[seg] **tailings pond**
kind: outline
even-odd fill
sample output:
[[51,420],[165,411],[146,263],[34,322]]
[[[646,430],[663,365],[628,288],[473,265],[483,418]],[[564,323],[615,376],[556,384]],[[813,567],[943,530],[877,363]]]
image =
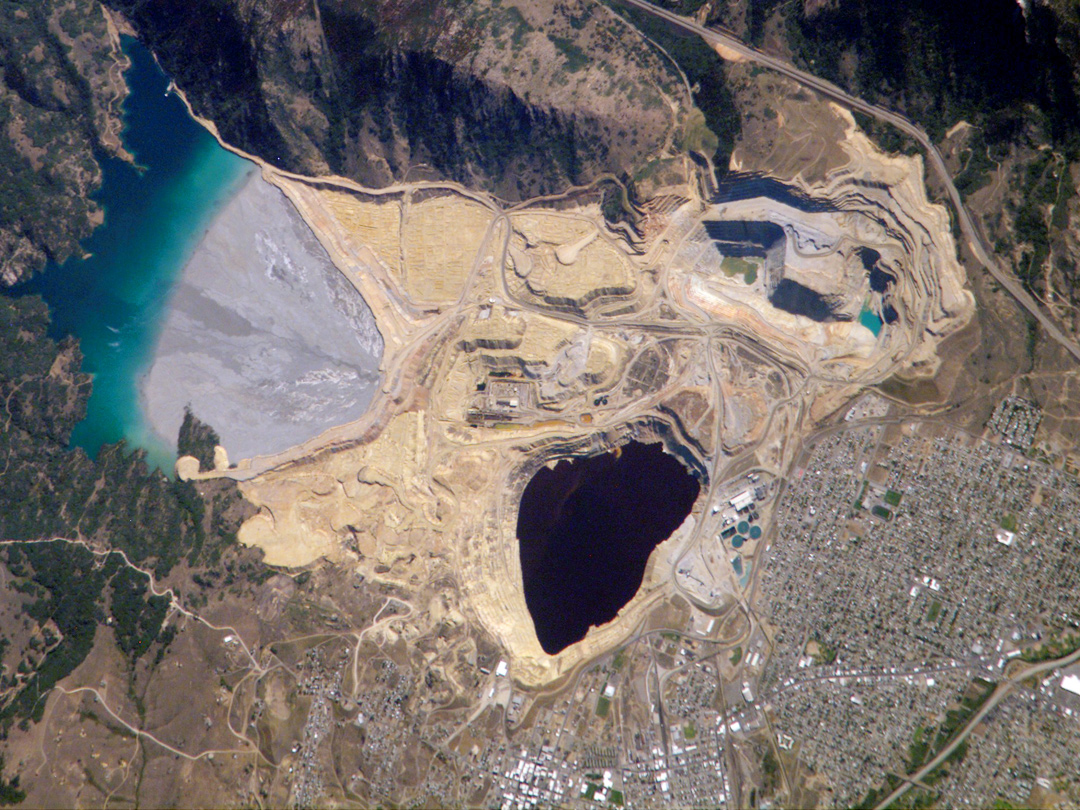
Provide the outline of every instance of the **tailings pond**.
[[255,166],[221,147],[209,132],[192,119],[178,95],[168,92],[169,82],[149,51],[132,38],[123,37],[123,47],[132,64],[124,75],[130,91],[123,105],[123,144],[136,158],[137,166],[116,158],[100,157],[104,182],[95,196],[106,218],[84,244],[87,255],[56,264],[18,289],[19,294],[40,294],[51,308],[53,337],[75,335],[85,356],[82,368],[95,376],[85,419],[76,426],[71,441],[93,457],[103,444],[124,441],[147,452],[149,463],[170,472],[175,461],[176,432],[161,437],[148,423],[139,404],[138,380],[148,367],[171,289],[187,259],[220,208],[232,197]]
[[526,602],[542,649],[552,655],[583,638],[591,626],[609,623],[640,588],[649,555],[683,523],[699,494],[699,483],[675,457],[664,452],[661,444],[629,443],[612,452],[592,457],[560,460],[553,468],[542,467],[528,483],[522,495],[517,526]]

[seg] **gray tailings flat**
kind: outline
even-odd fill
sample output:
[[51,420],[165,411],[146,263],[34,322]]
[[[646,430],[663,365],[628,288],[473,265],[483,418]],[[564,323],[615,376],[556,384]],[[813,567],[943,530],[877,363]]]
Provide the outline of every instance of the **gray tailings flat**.
[[151,367],[141,382],[144,407],[153,429],[174,443],[188,403],[197,417],[217,430],[232,460],[275,453],[314,437],[327,428],[355,420],[365,412],[377,390],[383,343],[368,305],[331,262],[324,249],[284,195],[255,171],[236,196],[222,209],[187,264],[173,294]]

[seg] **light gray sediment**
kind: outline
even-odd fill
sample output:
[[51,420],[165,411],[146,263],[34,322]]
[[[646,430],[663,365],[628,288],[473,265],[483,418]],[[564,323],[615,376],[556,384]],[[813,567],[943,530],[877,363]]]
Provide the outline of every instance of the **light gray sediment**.
[[186,405],[218,432],[232,460],[279,452],[313,437],[330,427],[357,419],[366,411],[377,389],[383,343],[368,305],[335,267],[317,239],[284,195],[255,172],[233,199],[221,210],[186,266],[172,296],[151,367],[140,383],[147,420],[159,434],[175,442]]

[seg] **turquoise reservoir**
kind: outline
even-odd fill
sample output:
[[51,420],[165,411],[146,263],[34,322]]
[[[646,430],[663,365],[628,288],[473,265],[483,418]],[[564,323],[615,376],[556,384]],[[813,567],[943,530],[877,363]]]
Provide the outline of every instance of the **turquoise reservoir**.
[[871,310],[865,303],[859,317],[859,322],[876,336],[880,333],[883,323],[880,317]]
[[146,449],[149,463],[172,473],[176,436],[159,437],[146,425],[139,402],[138,381],[149,365],[171,287],[218,209],[236,192],[254,165],[221,147],[188,113],[180,98],[168,91],[169,81],[149,51],[131,37],[123,38],[123,48],[133,64],[125,74],[130,93],[124,105],[123,145],[135,156],[139,168],[116,158],[102,158],[103,185],[95,197],[105,211],[105,221],[84,244],[90,258],[73,258],[61,265],[50,265],[45,272],[17,289],[20,294],[39,293],[51,307],[53,336],[72,335],[79,338],[84,357],[83,369],[95,375],[86,417],[74,430],[71,442],[94,456],[103,444],[126,440],[131,446]]

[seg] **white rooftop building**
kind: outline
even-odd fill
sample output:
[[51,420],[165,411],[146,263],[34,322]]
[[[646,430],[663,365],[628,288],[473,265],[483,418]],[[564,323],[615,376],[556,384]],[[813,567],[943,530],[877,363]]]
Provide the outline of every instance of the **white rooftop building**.
[[754,501],[752,492],[749,490],[745,490],[731,498],[729,502],[738,512],[752,505]]
[[1080,695],[1080,676],[1073,674],[1063,676],[1061,683],[1061,688],[1074,694]]

